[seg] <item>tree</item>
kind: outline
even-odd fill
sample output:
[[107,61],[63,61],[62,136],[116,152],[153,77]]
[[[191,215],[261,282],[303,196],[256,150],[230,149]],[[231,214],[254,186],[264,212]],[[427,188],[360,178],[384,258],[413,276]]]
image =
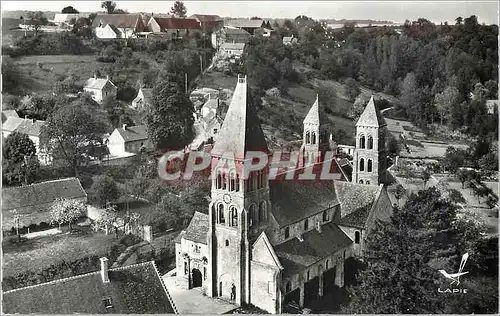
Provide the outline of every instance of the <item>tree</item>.
[[96,228],[99,229],[103,227],[105,228],[106,235],[110,234],[109,233],[109,227],[114,227],[115,229],[115,235],[117,235],[117,220],[119,219],[119,215],[115,207],[113,206],[109,206],[102,210],[101,211],[98,216],[93,223]]
[[435,95],[435,100],[434,102],[438,111],[440,115],[441,124],[442,126],[445,119],[448,120],[451,114],[453,107],[457,105],[460,101],[460,95],[458,90],[454,87],[448,87],[441,93]]
[[400,144],[396,138],[397,137],[394,137],[392,133],[389,136],[387,144],[387,149],[390,154],[394,157],[399,155],[401,148]]
[[173,6],[174,7],[171,7],[170,13],[176,17],[181,18],[185,18],[186,16],[187,10],[183,2],[179,0],[176,0]]
[[457,170],[456,175],[459,180],[460,181],[462,185],[462,190],[464,187],[465,183],[469,178],[469,173],[467,169],[465,169],[461,168]]
[[75,8],[71,6],[67,6],[62,9],[61,13],[70,14],[78,14],[79,12],[79,11],[75,9]]
[[441,158],[441,162],[444,168],[448,171],[452,173],[454,173],[459,169],[457,168],[463,167],[466,158],[466,154],[467,154],[464,150],[451,146],[449,146],[446,150],[445,155]]
[[358,96],[360,93],[360,86],[358,82],[354,79],[349,77],[349,78],[346,79],[344,87],[345,93],[349,100],[354,101],[357,95]]
[[486,197],[489,195],[490,191],[490,189],[480,184],[473,186],[473,194],[477,197],[479,205],[481,202],[480,198],[482,197]]
[[94,178],[91,190],[93,193],[95,202],[100,206],[107,206],[108,203],[116,201],[120,196],[120,192],[114,179],[107,175],[99,175]]
[[22,73],[17,64],[14,63],[11,57],[7,56],[2,56],[2,88],[4,92],[16,94],[21,92],[25,82]]
[[17,132],[10,133],[5,140],[3,151],[3,176],[7,183],[13,185],[19,185],[23,183],[27,184],[31,184],[38,178],[40,165],[36,156],[36,149],[32,140],[25,134]]
[[448,197],[450,200],[452,202],[456,204],[463,203],[461,204],[466,203],[466,201],[461,192],[455,189],[449,189],[448,192]]
[[421,174],[421,179],[423,180],[424,184],[424,190],[426,186],[426,184],[429,180],[431,176],[431,174],[429,170],[428,169],[424,169]]
[[41,132],[40,143],[42,147],[47,149],[50,154],[57,160],[65,161],[67,165],[71,167],[75,175],[78,175],[78,170],[81,165],[86,163],[91,159],[102,158],[105,154],[107,149],[104,143],[102,136],[106,131],[106,127],[103,121],[96,115],[89,100],[82,98],[72,103],[65,106],[58,107],[48,118]]
[[394,195],[397,201],[399,207],[399,202],[401,198],[405,195],[406,191],[402,185],[400,184],[398,184],[392,188],[392,192]]
[[108,15],[109,14],[113,14],[116,8],[116,3],[113,1],[103,1],[101,4],[101,8],[105,9]]
[[459,18],[458,16],[455,20],[456,22],[456,25],[462,25],[463,21],[463,18],[459,16]]
[[135,173],[133,178],[131,181],[130,187],[133,188],[133,192],[131,192],[136,199],[137,200],[145,196],[150,186],[152,181],[157,175],[156,164],[148,161],[145,157],[141,157],[141,161],[139,166]]
[[357,97],[347,115],[351,118],[352,118],[354,122],[358,122],[357,121],[363,112],[368,102],[368,100],[364,95],[360,93]]
[[146,117],[148,128],[149,139],[155,144],[157,149],[173,149],[178,150],[189,144],[193,137],[193,125],[194,121],[193,114],[193,105],[178,82],[166,78],[158,80],[153,89],[153,98],[151,108]]
[[42,25],[46,25],[48,24],[48,20],[45,15],[42,11],[37,11],[35,12],[30,12],[28,13],[28,17],[31,21],[32,26],[36,35],[38,32],[38,31]]
[[86,206],[80,201],[60,198],[55,201],[54,202],[50,209],[51,222],[59,224],[60,228],[61,224],[68,223],[70,231],[72,231],[72,223],[81,216],[85,215],[86,210]]

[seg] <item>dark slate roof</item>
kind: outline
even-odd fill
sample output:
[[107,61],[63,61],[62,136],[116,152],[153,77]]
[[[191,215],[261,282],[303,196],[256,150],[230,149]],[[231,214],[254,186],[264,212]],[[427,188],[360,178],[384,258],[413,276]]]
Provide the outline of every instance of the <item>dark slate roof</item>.
[[87,197],[86,193],[77,178],[67,178],[65,179],[61,179],[33,184],[27,186],[3,188],[2,193],[2,210],[8,210],[30,206],[34,206],[53,202],[58,198],[66,198],[70,199]]
[[[123,314],[147,314],[174,313],[173,309],[153,262],[147,262],[139,264],[109,270],[110,283],[103,283],[99,272],[95,272],[10,291],[3,293],[3,312],[11,314],[15,313],[26,314],[34,313],[41,314],[71,314],[75,313],[90,314],[116,313]],[[110,298],[113,307],[107,310],[103,302],[105,298]]]
[[211,154],[217,156],[224,156],[227,152],[229,157],[234,157],[238,159],[242,159],[247,151],[257,151],[270,153],[257,115],[252,107],[247,104],[247,81],[246,77],[238,77],[238,82],[234,91],[231,102],[220,131],[217,135],[214,146]]
[[199,212],[195,212],[195,213],[191,220],[189,225],[186,230],[182,232],[176,239],[176,243],[180,243],[181,238],[185,238],[187,240],[203,244],[207,244],[207,237],[209,220],[208,215]]
[[336,194],[341,206],[341,220],[347,217],[344,223],[355,223],[359,226],[364,226],[368,215],[366,212],[365,208],[368,208],[368,213],[373,205],[378,194],[382,188],[379,186],[353,183],[349,182],[336,181],[335,184]]
[[322,231],[321,233],[314,229],[303,234],[302,237],[303,241],[298,240],[298,237],[273,247],[284,268],[283,277],[286,278],[304,269],[322,259],[352,244],[352,240],[335,224],[331,222],[322,226]]
[[375,104],[373,94],[368,103],[355,126],[381,127],[387,125],[385,120]]
[[146,125],[140,125],[138,126],[127,126],[126,129],[120,128],[116,129],[120,135],[121,135],[125,142],[143,140],[147,140],[148,138],[147,129]]
[[[140,19],[142,23],[142,19],[140,14],[98,14],[93,21],[92,27],[94,28],[98,27],[101,23],[103,28],[106,24],[110,24],[115,26],[119,28],[133,28],[135,29],[138,25]],[[143,30],[138,29],[139,32]]]
[[200,23],[195,19],[183,18],[161,18],[153,17],[158,24],[162,30],[165,29],[201,29]]
[[339,224],[347,226],[361,228],[361,229],[365,228],[368,217],[371,209],[373,205],[371,204],[365,204],[367,205],[361,207],[350,213],[340,219]]

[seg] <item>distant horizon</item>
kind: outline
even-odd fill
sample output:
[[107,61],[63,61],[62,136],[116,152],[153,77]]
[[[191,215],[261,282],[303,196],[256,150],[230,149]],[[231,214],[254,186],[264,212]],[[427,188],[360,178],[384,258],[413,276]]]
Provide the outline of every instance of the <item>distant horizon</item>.
[[[292,2],[276,1],[232,1],[230,7],[227,1],[184,1],[187,9],[187,15],[196,14],[214,14],[223,17],[246,18],[257,16],[267,19],[292,19],[299,15],[305,15],[316,20],[330,19],[390,21],[397,23],[403,23],[406,19],[413,21],[419,18],[425,18],[436,24],[443,22],[454,23],[457,16],[465,18],[475,14],[478,18],[479,23],[492,24],[498,24],[499,8],[497,1],[423,1],[416,2],[398,1],[351,1],[296,1]],[[104,12],[100,5],[101,1],[1,1],[2,12],[23,11],[41,11],[58,13],[64,6],[72,6],[83,13]],[[116,1],[117,7],[132,13],[150,13],[167,14],[175,1]]]

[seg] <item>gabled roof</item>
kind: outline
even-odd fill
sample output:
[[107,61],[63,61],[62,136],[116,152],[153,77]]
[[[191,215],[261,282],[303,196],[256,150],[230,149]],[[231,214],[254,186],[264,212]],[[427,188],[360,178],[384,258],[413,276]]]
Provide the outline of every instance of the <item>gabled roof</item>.
[[2,210],[7,210],[51,203],[58,198],[66,198],[70,199],[87,197],[87,195],[77,178],[64,178],[66,179],[61,179],[49,181],[18,187],[11,187],[3,188],[2,193]]
[[245,43],[235,43],[226,42],[221,45],[221,49],[230,50],[244,50],[245,46]]
[[[279,259],[274,250],[272,245],[267,236],[264,230],[258,237],[254,243],[252,248],[253,252],[252,259],[262,263],[268,264],[276,267],[281,270],[283,267],[279,260]],[[255,251],[261,244],[264,248],[264,253],[260,252],[259,251],[256,255]]]
[[323,125],[328,123],[326,116],[324,112],[320,107],[318,99],[318,94],[314,103],[305,118],[303,122],[303,123],[316,124]]
[[335,181],[336,194],[341,207],[341,218],[344,218],[350,215],[345,223],[351,222],[352,218],[356,218],[359,225],[364,225],[366,221],[369,211],[375,202],[381,188],[380,186],[360,184],[356,183],[339,181]]
[[180,243],[180,240],[183,238],[190,241],[203,244],[207,244],[207,237],[209,220],[208,215],[196,211],[192,218],[188,227],[183,231],[179,235],[176,239],[175,243]]
[[385,120],[375,104],[373,94],[355,126],[379,127],[382,127],[387,125]]
[[45,126],[45,121],[34,120],[30,119],[23,119],[21,123],[19,124],[15,130],[17,132],[23,133],[28,135],[30,136],[39,137],[40,135],[42,126]]
[[210,22],[221,21],[222,19],[217,15],[210,15],[198,14],[194,14],[189,17],[190,18],[195,19],[200,22]]
[[257,151],[270,153],[257,115],[252,107],[247,104],[247,81],[246,77],[238,77],[238,82],[234,91],[231,102],[222,125],[220,133],[219,132],[213,148],[211,154],[215,156],[223,156],[227,153],[229,157],[233,157],[237,159],[243,159],[247,151]]
[[4,123],[3,121],[2,127],[2,131],[13,132],[14,132],[19,125],[24,121],[24,119],[17,117],[7,117],[7,118]]
[[253,20],[249,19],[231,19],[233,20],[229,20],[224,24],[226,25],[238,28],[256,28],[263,27],[264,25],[264,20],[258,19]]
[[116,86],[107,78],[89,78],[86,83],[84,87],[85,88],[90,89],[94,89],[101,90],[108,82],[116,88]]
[[117,131],[124,140],[126,142],[133,141],[146,140],[148,139],[147,126],[145,125],[140,125],[138,126],[126,126],[126,128],[116,128],[115,131]]
[[224,28],[223,30],[226,35],[240,35],[251,36],[251,34],[246,31],[242,29],[236,29],[228,28]]
[[92,25],[93,29],[100,26],[103,27],[109,24],[113,25],[119,28],[133,28],[135,29],[138,25],[140,19],[142,19],[140,14],[98,14],[94,19]]
[[[151,104],[153,95],[152,90],[151,88],[140,88],[140,90],[134,100],[132,101],[137,102],[141,101],[141,100],[147,104]],[[140,92],[142,92],[142,96],[141,98]]]
[[281,244],[274,246],[277,255],[284,268],[283,274],[283,278],[289,277],[313,264],[331,254],[343,249],[352,244],[352,240],[335,224],[330,222],[321,226],[321,234],[318,230],[314,229],[303,234],[302,237],[303,241],[294,238]]
[[2,113],[2,123],[4,123],[7,119],[11,117],[18,118],[19,118],[19,116],[15,110],[3,110]]
[[106,26],[110,27],[110,28],[116,35],[120,36],[121,34],[121,33],[116,26],[115,26],[111,24],[107,24]]
[[153,17],[153,18],[157,23],[160,27],[160,29],[201,29],[200,23],[196,20],[195,19],[183,18],[163,18]]
[[[23,314],[35,313],[40,314],[71,314],[75,313],[86,314],[102,314],[106,313],[129,314],[152,314],[175,313],[162,282],[152,261],[144,263],[119,268],[109,269],[109,283],[103,283],[99,271],[14,290],[3,293],[3,312],[10,314],[18,313]],[[106,309],[103,299],[111,298],[112,308]]]

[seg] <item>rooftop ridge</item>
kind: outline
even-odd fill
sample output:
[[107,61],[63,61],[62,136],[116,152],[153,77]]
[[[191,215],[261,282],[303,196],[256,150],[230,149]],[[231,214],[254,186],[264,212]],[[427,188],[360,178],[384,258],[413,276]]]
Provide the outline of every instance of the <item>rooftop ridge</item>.
[[74,177],[66,177],[68,178],[64,178],[58,179],[45,181],[43,182],[33,183],[28,185],[13,187],[7,187],[2,189],[7,190],[22,188],[38,186],[43,184],[59,182],[69,180],[74,179],[78,180],[78,184],[79,182],[81,187],[81,184],[78,178]]
[[175,314],[179,314],[179,313],[173,299],[168,291],[168,290],[162,278],[161,277],[154,261],[150,261],[150,263],[152,263],[154,269],[160,281],[168,299],[172,307]]
[[19,291],[38,287],[42,286],[55,284],[64,282],[85,277],[92,275],[98,274],[101,272],[99,271],[93,271],[95,272],[91,272],[79,275],[67,277],[62,279],[53,280],[48,282],[42,283],[37,284],[19,288],[14,289],[2,292],[4,293],[2,294],[8,294]]
[[125,270],[129,268],[133,268],[146,265],[152,262],[150,261],[146,261],[148,262],[143,262],[129,265],[120,267],[112,268],[111,268],[107,271],[118,271]]

